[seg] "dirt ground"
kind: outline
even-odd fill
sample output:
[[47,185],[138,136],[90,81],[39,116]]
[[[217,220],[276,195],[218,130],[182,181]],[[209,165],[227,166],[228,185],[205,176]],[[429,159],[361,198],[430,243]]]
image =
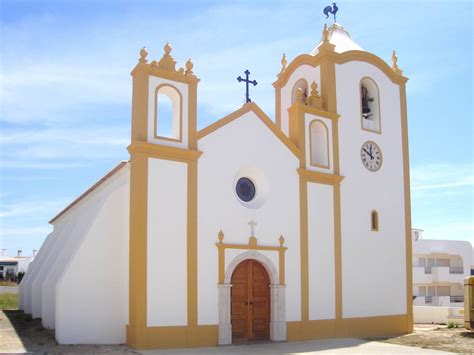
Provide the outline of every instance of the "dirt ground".
[[44,353],[85,353],[89,354],[102,353],[127,354],[138,354],[123,345],[76,345],[72,346],[66,345],[59,345],[55,340],[53,330],[47,330],[42,327],[40,319],[32,319],[30,315],[26,315],[22,312],[17,310],[4,310],[0,312],[0,353],[11,352],[19,353],[23,352]]
[[449,329],[444,325],[414,325],[414,333],[396,337],[376,340],[393,344],[395,344],[416,347],[427,349],[439,350],[465,354],[474,354],[474,331],[469,331],[463,328],[453,328]]
[[[83,353],[92,354],[103,353],[126,354],[139,354],[123,345],[58,345],[54,338],[54,331],[43,329],[40,318],[34,320],[29,316],[18,310],[5,310],[0,312],[0,353],[11,352],[19,353],[23,352],[46,353]],[[414,333],[402,336],[384,339],[365,339],[368,340],[428,349],[448,351],[456,353],[474,353],[474,332],[469,332],[462,328],[449,329],[445,326],[429,325],[416,325]]]

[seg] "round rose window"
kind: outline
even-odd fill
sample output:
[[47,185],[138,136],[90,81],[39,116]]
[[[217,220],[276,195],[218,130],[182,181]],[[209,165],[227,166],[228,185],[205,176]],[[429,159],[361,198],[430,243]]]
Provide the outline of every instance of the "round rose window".
[[249,178],[243,177],[237,181],[236,188],[236,193],[237,195],[242,201],[247,202],[251,201],[255,196],[256,192],[255,184]]

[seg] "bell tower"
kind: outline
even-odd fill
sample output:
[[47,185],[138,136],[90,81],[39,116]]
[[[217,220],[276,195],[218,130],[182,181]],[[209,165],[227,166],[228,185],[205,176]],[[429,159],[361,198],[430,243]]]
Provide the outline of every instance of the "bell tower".
[[197,160],[201,153],[197,151],[196,118],[198,78],[194,75],[192,60],[188,60],[183,68],[176,69],[176,62],[171,54],[172,48],[168,42],[164,47],[164,52],[160,60],[147,61],[148,53],[145,48],[141,49],[138,63],[131,73],[133,81],[131,143],[128,148],[130,155],[130,225],[129,258],[129,320],[126,334],[127,344],[134,348],[175,347],[185,337],[191,347],[199,340],[191,334],[196,334],[197,324]]

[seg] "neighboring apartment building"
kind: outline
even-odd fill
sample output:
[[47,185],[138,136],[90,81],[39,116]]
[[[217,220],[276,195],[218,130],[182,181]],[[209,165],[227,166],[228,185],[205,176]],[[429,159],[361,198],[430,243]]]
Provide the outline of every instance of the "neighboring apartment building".
[[415,298],[414,303],[415,306],[440,306],[463,307],[463,294],[464,296],[463,284],[464,278],[470,276],[473,253],[472,245],[465,241],[422,239],[423,230],[412,229],[413,251],[413,290]]

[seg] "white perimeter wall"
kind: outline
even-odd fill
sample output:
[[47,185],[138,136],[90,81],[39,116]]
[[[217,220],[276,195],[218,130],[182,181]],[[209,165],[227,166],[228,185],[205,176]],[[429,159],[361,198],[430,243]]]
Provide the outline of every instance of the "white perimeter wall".
[[147,244],[148,248],[147,259],[147,326],[175,326],[187,324],[187,164],[185,163],[149,158],[148,163],[148,233]]
[[333,187],[329,185],[325,185],[313,183],[308,183],[308,229],[309,273],[309,316],[310,320],[326,319],[335,319],[335,268],[334,245],[334,220]]
[[[399,99],[399,87],[391,82],[384,73],[368,63],[358,62],[349,62],[342,65],[336,65],[337,97],[338,112],[341,116],[339,120],[340,172],[345,177],[341,184],[342,256],[343,317],[359,317],[406,314],[407,310],[406,297],[406,262],[404,193],[402,149],[401,113]],[[361,130],[359,82],[365,76],[371,77],[378,85],[380,92],[380,107],[382,135]],[[361,163],[360,154],[361,145],[368,140],[376,142],[383,152],[383,164],[380,170],[374,173],[367,170]],[[370,215],[371,210],[377,210],[379,217],[379,232],[371,232]]]
[[[224,243],[248,244],[250,233],[249,220],[257,221],[256,234],[259,245],[279,246],[278,237],[283,234],[287,248],[286,255],[286,321],[300,320],[300,297],[301,285],[300,281],[299,210],[299,180],[296,170],[299,163],[297,159],[288,149],[260,120],[252,111],[207,136],[199,140],[199,150],[203,152],[198,165],[198,324],[218,324],[218,254],[216,245],[218,232],[222,229],[224,233]],[[247,207],[238,200],[234,192],[236,179],[241,176],[248,176],[256,181],[258,203],[250,204],[252,208]],[[230,263],[234,257],[247,250],[230,251],[226,252],[226,266]],[[278,271],[277,253],[264,253],[275,265]]]

